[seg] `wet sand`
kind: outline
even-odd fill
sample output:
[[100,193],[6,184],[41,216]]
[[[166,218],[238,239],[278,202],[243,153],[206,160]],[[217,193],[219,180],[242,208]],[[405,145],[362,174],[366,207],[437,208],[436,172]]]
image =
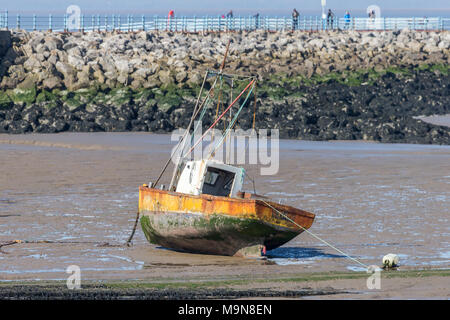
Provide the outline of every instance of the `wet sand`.
[[[389,284],[376,294],[365,287],[366,278],[291,282],[278,280],[305,274],[324,272],[357,274],[365,269],[305,233],[278,249],[269,252],[267,260],[187,254],[164,249],[147,243],[141,229],[137,230],[132,247],[124,246],[133,225],[137,208],[138,185],[155,180],[171,149],[170,136],[139,133],[77,133],[52,135],[0,135],[0,243],[15,239],[84,242],[76,244],[64,243],[17,244],[3,247],[0,256],[0,280],[5,284],[11,281],[66,280],[66,267],[73,264],[80,266],[83,281],[105,280],[109,281],[138,280],[151,283],[171,281],[180,282],[224,281],[245,279],[256,280],[253,284],[245,283],[244,288],[254,289],[261,280],[276,277],[267,287],[271,290],[297,290],[308,287],[351,291],[351,294],[333,294],[328,297],[346,297],[445,298],[449,297],[449,277],[438,273],[425,278],[415,277],[389,279]],[[401,272],[420,269],[437,270],[450,268],[450,231],[448,222],[450,194],[450,146],[385,144],[361,142],[313,142],[282,140],[280,144],[280,172],[275,176],[259,176],[259,168],[247,166],[248,174],[255,178],[258,192],[274,199],[315,213],[317,218],[310,230],[319,236],[368,265],[379,265],[383,255],[393,252],[400,256]],[[243,285],[238,283],[231,286],[238,289]],[[252,190],[251,184],[247,183],[246,188]],[[168,174],[162,182],[167,184]]]
[[434,124],[436,125],[450,127],[450,114],[445,114],[447,115],[441,115],[425,116],[421,116],[415,117],[413,118],[419,119],[427,123]]

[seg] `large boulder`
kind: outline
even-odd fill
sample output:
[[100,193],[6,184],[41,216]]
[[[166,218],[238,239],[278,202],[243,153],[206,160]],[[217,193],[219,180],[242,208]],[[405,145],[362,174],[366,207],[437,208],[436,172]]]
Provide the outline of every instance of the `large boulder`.
[[11,35],[10,31],[0,31],[0,58],[4,56],[4,55],[8,50],[11,46]]

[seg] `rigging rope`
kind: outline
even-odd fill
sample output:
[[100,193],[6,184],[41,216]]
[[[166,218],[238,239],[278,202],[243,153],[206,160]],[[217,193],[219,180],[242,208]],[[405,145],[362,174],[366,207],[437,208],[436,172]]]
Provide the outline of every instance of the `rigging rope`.
[[224,134],[223,134],[221,139],[220,141],[214,150],[213,153],[210,154],[209,158],[210,160],[212,156],[216,151],[222,144],[230,131],[234,126],[240,113],[245,105],[246,105],[247,101],[251,94],[254,88],[254,84],[251,89],[249,91],[243,103],[240,107],[230,123]]
[[227,108],[205,132],[201,137],[182,158],[186,157],[187,155],[191,153],[194,149],[203,139],[206,135],[220,120],[230,109],[239,99],[243,94],[255,81],[254,78],[245,88],[236,98]]
[[269,204],[269,203],[262,199],[259,199],[263,202],[268,206],[277,212],[291,222],[300,228],[304,231],[311,235],[318,240],[342,254],[346,257],[352,260],[362,266],[368,269],[370,267],[368,266],[339,249],[334,246],[313,233],[295,222],[286,215]]
[[[185,139],[194,119],[196,116],[201,106],[197,109],[198,105],[200,101],[201,95],[203,91],[204,85],[207,79],[209,73],[208,70],[205,74],[201,88],[194,109],[194,113],[191,118],[189,125],[182,137],[175,147],[174,152],[168,159],[166,162],[155,183],[156,186],[162,177],[169,164],[173,157],[173,155],[178,149],[181,144],[181,142]],[[202,106],[206,99],[206,98],[202,101]]]

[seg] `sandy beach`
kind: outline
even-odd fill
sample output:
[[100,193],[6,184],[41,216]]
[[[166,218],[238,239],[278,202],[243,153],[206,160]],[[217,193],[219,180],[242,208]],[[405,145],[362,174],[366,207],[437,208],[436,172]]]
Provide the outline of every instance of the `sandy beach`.
[[[450,193],[450,146],[390,144],[360,142],[311,142],[288,140],[280,140],[280,170],[276,176],[260,176],[258,167],[246,166],[249,175],[255,178],[258,192],[281,202],[316,213],[316,220],[309,230],[367,265],[380,265],[382,256],[391,252],[400,255],[400,270],[382,272],[381,290],[369,290],[366,285],[368,275],[362,267],[307,234],[302,234],[282,247],[269,252],[266,260],[188,254],[169,250],[148,244],[139,227],[130,248],[124,245],[131,231],[137,210],[138,186],[155,180],[172,147],[169,135],[137,133],[68,133],[51,135],[0,135],[0,243],[17,239],[32,241],[50,241],[62,243],[21,243],[3,247],[0,253],[0,298],[11,296],[11,291],[23,292],[14,285],[32,286],[39,291],[44,286],[50,294],[56,285],[61,295],[65,293],[66,268],[70,265],[80,265],[83,285],[95,291],[133,290],[156,297],[163,287],[194,296],[203,290],[230,290],[233,298],[249,298],[248,293],[286,298],[294,291],[297,298],[400,299],[412,298],[449,299],[450,234],[448,221]],[[168,176],[161,181],[167,184]]]

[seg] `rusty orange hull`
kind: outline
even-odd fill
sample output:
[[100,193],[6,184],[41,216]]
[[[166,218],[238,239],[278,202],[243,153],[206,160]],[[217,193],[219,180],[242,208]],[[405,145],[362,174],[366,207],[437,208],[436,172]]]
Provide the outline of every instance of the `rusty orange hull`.
[[[289,241],[311,226],[314,220],[314,214],[293,207],[277,204],[269,201],[256,199],[243,199],[205,195],[196,196],[160,190],[141,186],[139,190],[139,209],[142,229],[149,242],[173,249],[198,253],[243,256],[259,256],[262,249],[270,250],[280,246]],[[281,212],[303,228],[300,228],[278,213],[276,209]]]

